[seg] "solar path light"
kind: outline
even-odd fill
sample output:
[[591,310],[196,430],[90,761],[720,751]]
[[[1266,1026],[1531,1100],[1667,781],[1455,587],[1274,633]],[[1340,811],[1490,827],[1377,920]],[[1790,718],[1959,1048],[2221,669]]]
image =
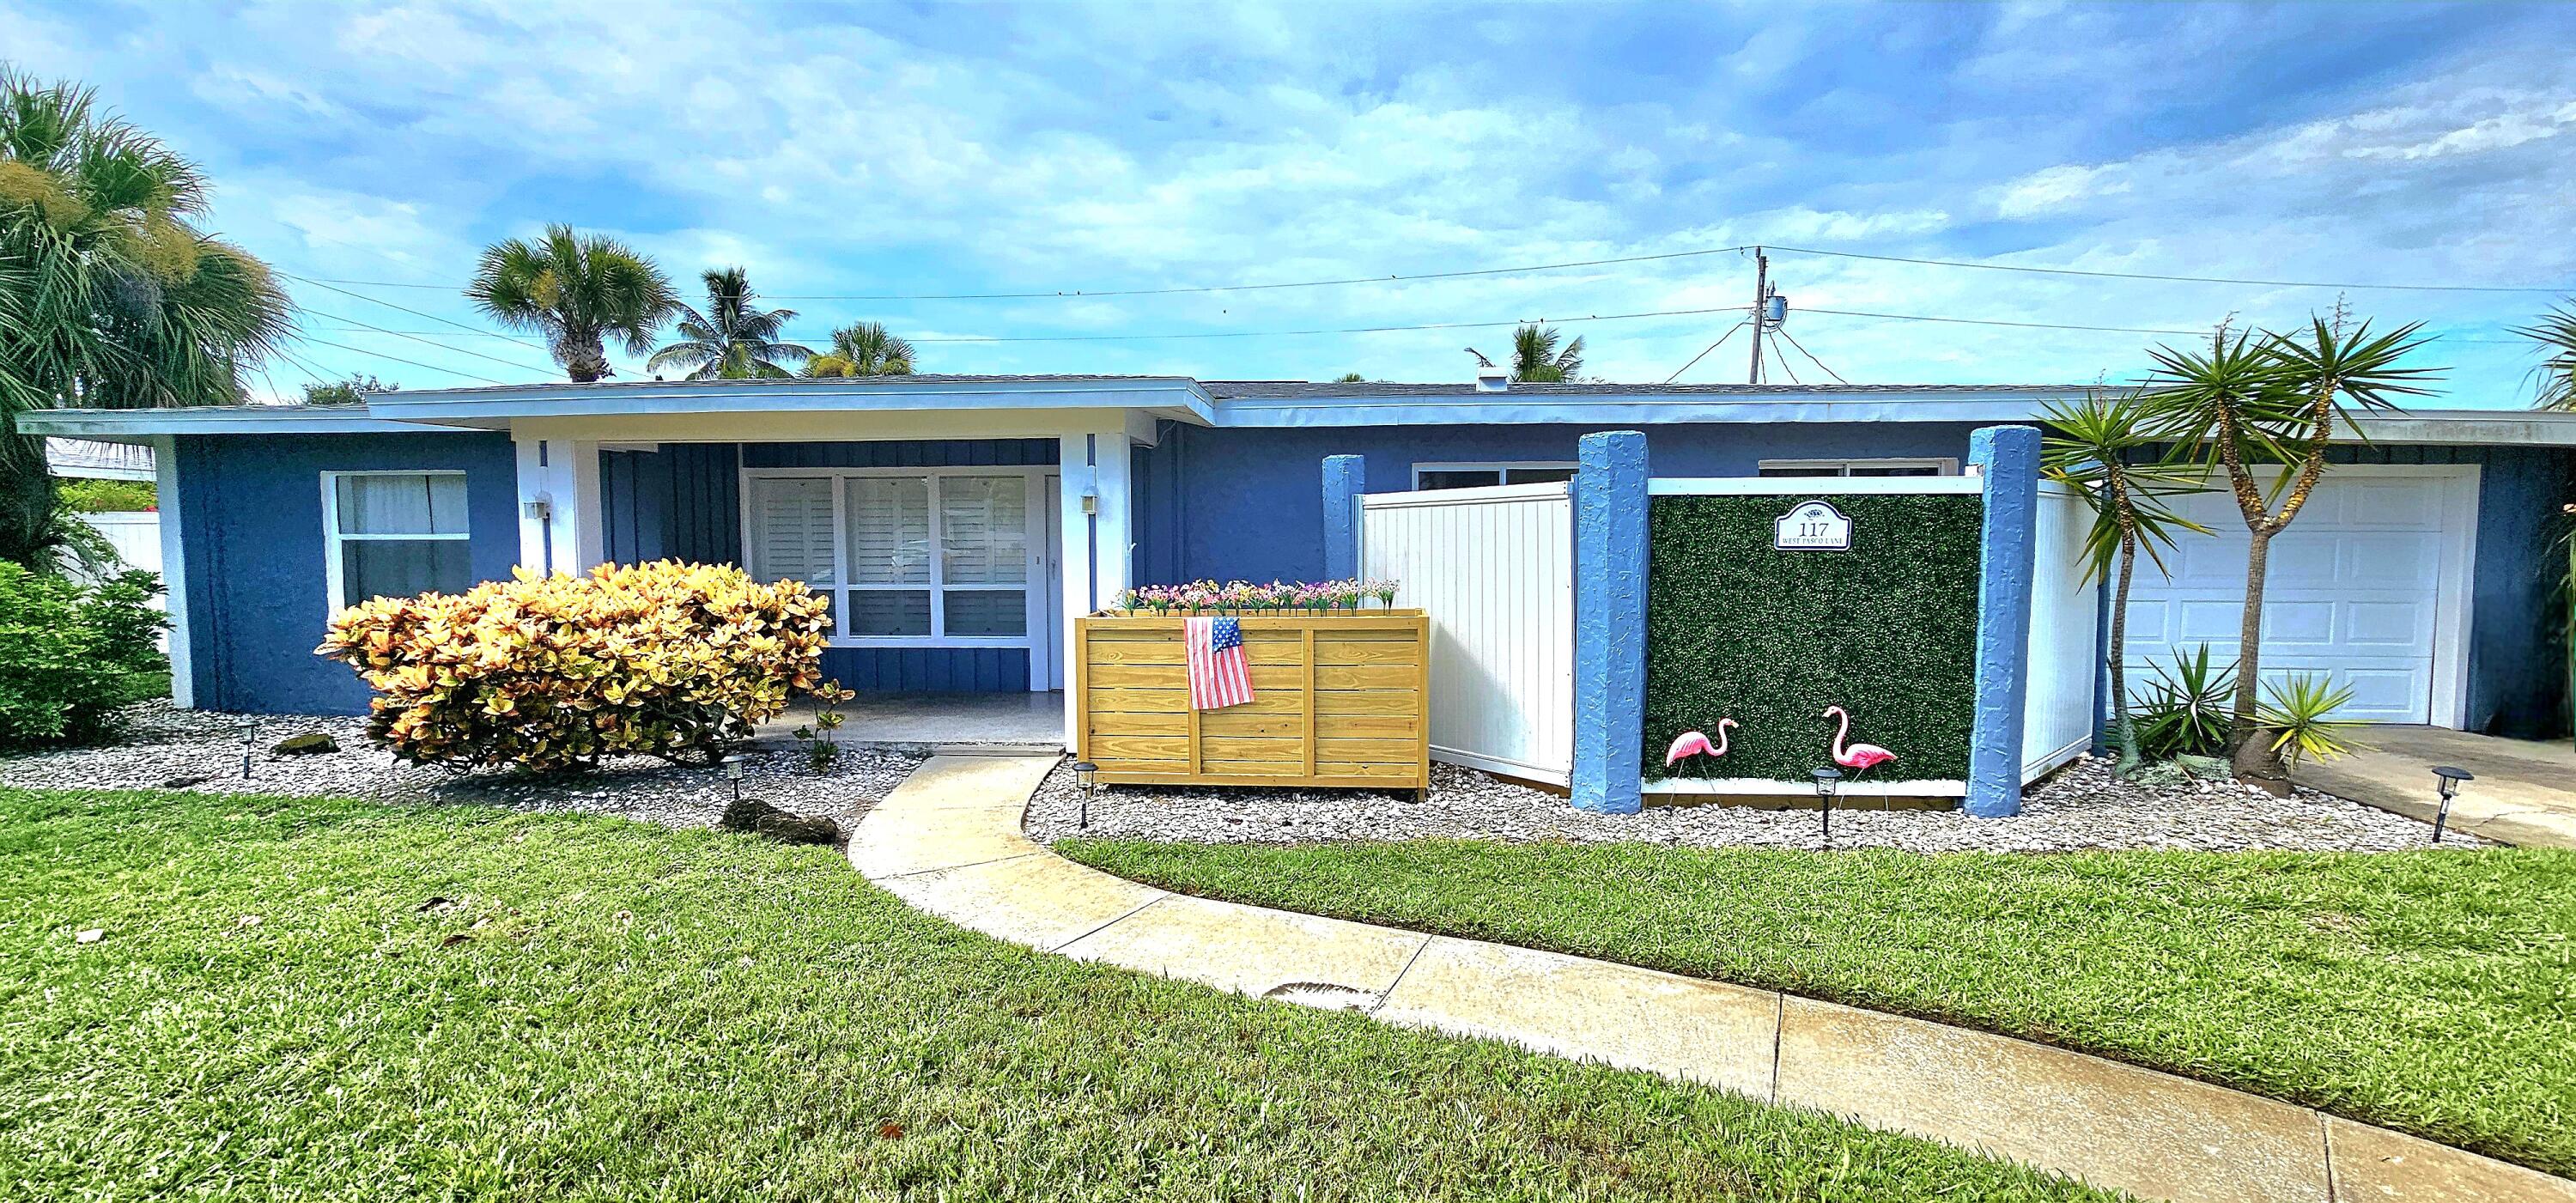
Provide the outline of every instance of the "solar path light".
[[2433,842],[2440,843],[2446,824],[2448,812],[2462,782],[2474,780],[2474,775],[2466,770],[2454,766],[2440,765],[2431,770],[2436,777],[2439,796],[2439,806],[2433,832]]

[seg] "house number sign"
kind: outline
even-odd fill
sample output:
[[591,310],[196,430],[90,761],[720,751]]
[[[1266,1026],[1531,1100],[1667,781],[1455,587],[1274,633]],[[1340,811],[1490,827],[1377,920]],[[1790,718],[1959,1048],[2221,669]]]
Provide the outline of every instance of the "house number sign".
[[1852,522],[1830,503],[1822,500],[1809,500],[1800,503],[1775,521],[1774,549],[1779,550],[1849,550]]

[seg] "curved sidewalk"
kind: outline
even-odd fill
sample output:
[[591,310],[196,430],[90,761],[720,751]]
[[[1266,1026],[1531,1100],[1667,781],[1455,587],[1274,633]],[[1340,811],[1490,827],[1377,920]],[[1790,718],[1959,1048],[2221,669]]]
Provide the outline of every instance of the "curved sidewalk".
[[1253,995],[1342,1002],[1384,1020],[1661,1074],[1984,1152],[2156,1200],[2322,1202],[2576,1200],[2576,1183],[2302,1107],[2033,1043],[1764,991],[1581,958],[1171,894],[1066,861],[1021,833],[1026,803],[1055,757],[934,757],[860,821],[847,852],[860,873],[922,910],[1024,946]]

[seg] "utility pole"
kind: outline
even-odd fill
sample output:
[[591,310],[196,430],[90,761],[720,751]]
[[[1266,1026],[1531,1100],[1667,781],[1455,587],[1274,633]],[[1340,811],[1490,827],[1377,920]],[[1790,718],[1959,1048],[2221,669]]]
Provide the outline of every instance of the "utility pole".
[[1761,384],[1763,364],[1763,328],[1769,292],[1767,276],[1767,256],[1762,247],[1756,246],[1757,279],[1755,297],[1750,316],[1753,332],[1748,383]]

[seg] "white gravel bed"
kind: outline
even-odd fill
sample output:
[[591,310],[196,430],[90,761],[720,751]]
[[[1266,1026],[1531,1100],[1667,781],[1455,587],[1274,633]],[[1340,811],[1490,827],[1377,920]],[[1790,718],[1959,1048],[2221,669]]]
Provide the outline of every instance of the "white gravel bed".
[[[173,709],[167,702],[148,702],[128,709],[128,725],[117,742],[0,759],[0,786],[35,788],[139,789],[182,788],[200,792],[372,798],[396,802],[499,805],[531,812],[579,812],[623,817],[678,827],[710,827],[732,798],[731,786],[716,769],[673,765],[650,757],[615,757],[597,773],[544,779],[502,769],[464,773],[402,764],[367,740],[360,717],[258,715],[259,733],[249,779],[242,774],[243,715]],[[742,793],[795,812],[833,818],[846,829],[924,760],[923,754],[846,748],[829,774],[815,775],[797,750],[752,752]],[[317,755],[275,756],[267,750],[290,736],[316,732],[330,735],[341,750]]]
[[[1576,811],[1561,797],[1452,766],[1436,764],[1430,802],[1418,803],[1407,793],[1322,789],[1212,789],[1123,786],[1102,788],[1092,803],[1089,829],[1076,829],[1078,795],[1067,767],[1052,773],[1029,806],[1028,831],[1042,842],[1080,837],[1210,843],[1298,843],[1463,838],[1511,841],[1642,842],[1680,846],[1824,849],[1816,810],[1768,810],[1729,805],[1649,806],[1638,815],[1606,816]],[[1887,847],[1918,852],[2055,852],[2104,849],[2391,851],[2429,847],[2428,825],[2304,788],[2285,799],[2230,782],[2152,788],[2116,781],[2106,760],[2080,759],[2028,792],[2021,816],[1984,820],[1953,811],[1880,811],[1861,803],[1835,808],[1831,848]],[[2446,833],[2442,848],[2481,846],[2475,837]]]

